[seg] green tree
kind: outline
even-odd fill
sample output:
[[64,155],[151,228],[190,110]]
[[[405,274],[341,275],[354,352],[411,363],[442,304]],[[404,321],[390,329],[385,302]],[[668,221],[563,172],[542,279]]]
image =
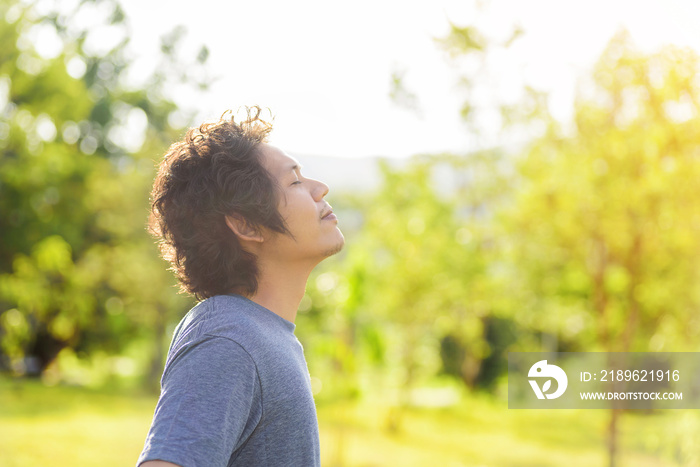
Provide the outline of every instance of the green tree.
[[468,157],[449,155],[417,157],[399,169],[386,162],[381,164],[383,180],[379,190],[361,200],[363,224],[349,243],[341,272],[335,279],[333,300],[350,331],[342,340],[354,353],[367,357],[365,363],[382,365],[385,370],[382,385],[398,388],[395,410],[389,413],[388,428],[400,428],[402,408],[410,404],[411,389],[441,370],[441,342],[448,340],[458,346],[454,372],[468,386],[473,387],[484,381],[489,369],[482,367],[483,360],[503,350],[491,346],[487,339],[489,331],[497,325],[496,316],[508,319],[507,297],[498,300],[501,283],[500,262],[501,248],[492,215],[504,191],[495,188],[507,180],[507,174],[500,172],[498,161],[502,155],[499,151],[485,151]]
[[[518,169],[522,183],[508,221],[515,252],[513,258],[522,281],[522,309],[545,330],[583,351],[689,351],[700,333],[700,321],[696,316],[700,303],[696,288],[700,262],[700,217],[696,211],[700,203],[700,138],[698,56],[689,50],[668,47],[650,56],[637,51],[624,31],[612,39],[595,68],[589,90],[576,101],[574,130],[565,136],[552,122],[546,135],[534,143],[522,159]],[[614,466],[617,447],[617,410],[611,416],[609,443],[610,463]]]
[[[117,1],[83,1],[72,10],[39,11],[18,1],[0,1],[0,35],[5,45],[0,53],[0,212],[0,340],[0,367],[30,374],[41,374],[64,347],[82,354],[99,349],[116,353],[137,337],[153,340],[154,365],[159,366],[167,315],[184,307],[169,286],[173,284],[145,231],[149,188],[154,172],[154,161],[180,130],[172,121],[183,120],[182,113],[165,94],[166,86],[183,81],[204,87],[208,82],[192,83],[191,71],[203,67],[208,52],[203,48],[195,63],[182,63],[177,56],[178,44],[184,33],[180,28],[163,38],[160,66],[137,87],[126,80],[134,54],[129,47],[129,24]],[[93,25],[80,29],[71,19],[82,14],[92,15]],[[96,32],[108,30],[115,38],[107,49]]]

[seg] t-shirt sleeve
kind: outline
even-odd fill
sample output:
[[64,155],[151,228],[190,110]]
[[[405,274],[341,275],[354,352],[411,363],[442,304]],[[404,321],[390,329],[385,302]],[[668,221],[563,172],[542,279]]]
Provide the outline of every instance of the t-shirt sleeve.
[[185,467],[212,466],[226,466],[235,450],[245,442],[261,418],[260,382],[255,365],[250,355],[237,342],[221,337],[212,337],[181,350],[166,365],[161,384],[161,394],[157,404],[152,425],[146,439],[144,450],[138,460],[137,465],[148,460],[165,460]]

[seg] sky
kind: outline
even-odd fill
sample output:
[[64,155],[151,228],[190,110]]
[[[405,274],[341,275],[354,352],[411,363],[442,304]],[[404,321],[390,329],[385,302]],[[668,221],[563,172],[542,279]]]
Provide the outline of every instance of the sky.
[[[271,142],[294,154],[353,157],[374,156],[404,157],[419,153],[469,152],[475,145],[459,118],[459,110],[466,97],[458,83],[460,67],[440,48],[435,38],[445,37],[451,21],[458,25],[475,24],[491,37],[502,40],[516,23],[525,33],[508,51],[494,54],[483,82],[495,85],[495,95],[507,99],[517,99],[517,91],[524,83],[548,92],[551,110],[556,117],[565,120],[570,116],[578,77],[586,75],[614,33],[624,26],[638,46],[651,52],[664,44],[688,45],[700,50],[700,32],[693,21],[700,16],[700,2],[693,0],[586,0],[494,0],[477,10],[473,1],[433,0],[428,1],[366,0],[343,2],[312,0],[283,1],[261,0],[255,1],[171,0],[167,3],[126,0],[121,1],[132,25],[132,42],[143,63],[153,62],[161,35],[180,23],[188,27],[182,51],[193,56],[202,44],[209,48],[208,72],[217,79],[206,93],[177,92],[174,98],[181,106],[197,110],[197,120],[216,118],[226,109],[255,104],[270,108],[276,117]],[[391,75],[401,71],[406,88],[417,97],[414,109],[398,105],[390,99]]]

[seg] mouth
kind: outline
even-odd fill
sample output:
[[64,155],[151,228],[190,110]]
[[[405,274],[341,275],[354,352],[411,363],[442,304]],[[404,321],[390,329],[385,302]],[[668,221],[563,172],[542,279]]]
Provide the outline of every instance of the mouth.
[[327,211],[323,212],[321,216],[321,220],[337,220],[337,216],[333,213],[333,211],[329,206],[329,208]]

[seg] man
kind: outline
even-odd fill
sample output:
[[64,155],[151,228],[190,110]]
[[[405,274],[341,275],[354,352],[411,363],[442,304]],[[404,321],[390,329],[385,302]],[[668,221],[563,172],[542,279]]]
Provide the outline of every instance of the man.
[[139,463],[143,467],[170,466],[320,466],[318,426],[303,349],[294,334],[296,313],[310,272],[321,260],[339,251],[345,242],[330,205],[324,199],[329,189],[324,183],[302,176],[298,162],[278,148],[265,143],[272,126],[260,118],[260,108],[249,109],[247,118],[237,123],[232,116],[189,130],[183,140],[171,146],[160,165],[152,193],[151,230],[161,238],[162,253],[171,263],[183,289],[201,301],[183,318],[174,333],[161,382],[161,393]]

